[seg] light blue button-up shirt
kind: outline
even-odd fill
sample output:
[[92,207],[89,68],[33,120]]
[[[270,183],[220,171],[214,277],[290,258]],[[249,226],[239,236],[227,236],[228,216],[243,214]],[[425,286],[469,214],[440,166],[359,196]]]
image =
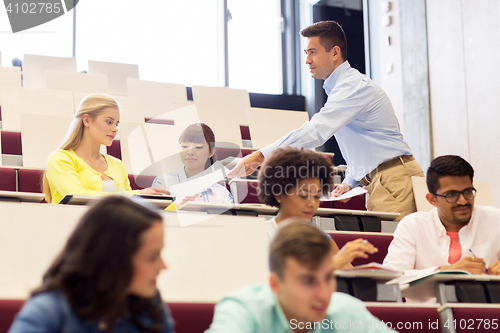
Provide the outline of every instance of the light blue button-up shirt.
[[[210,327],[205,333],[232,333],[236,332],[243,333],[290,333],[300,328],[298,322],[288,320],[283,312],[275,295],[268,285],[250,285],[228,295],[216,305],[213,322]],[[311,327],[310,333],[339,332],[394,332],[369,312],[361,301],[344,293],[337,292],[332,295],[326,318],[320,322],[316,322],[316,327]]]
[[328,96],[327,101],[322,109],[299,128],[291,132],[274,143],[262,149],[262,153],[265,157],[273,150],[282,146],[288,146],[310,148],[315,148],[323,144],[334,135],[337,140],[342,154],[348,165],[346,176],[343,182],[353,188],[358,185],[360,180],[383,162],[401,155],[412,155],[409,147],[404,141],[391,102],[383,90],[371,80],[357,70],[352,68],[346,60],[333,71],[331,75],[325,80],[323,87]]

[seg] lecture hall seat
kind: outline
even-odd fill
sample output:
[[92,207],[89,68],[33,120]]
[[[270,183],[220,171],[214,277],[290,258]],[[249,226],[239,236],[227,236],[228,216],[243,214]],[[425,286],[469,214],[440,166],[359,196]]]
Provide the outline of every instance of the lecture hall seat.
[[28,169],[20,168],[18,171],[18,191],[21,192],[42,193],[41,187],[42,185],[42,177],[44,173],[44,169]]
[[2,148],[1,150],[2,154],[18,155],[22,155],[22,148],[21,133],[12,131],[1,130],[1,142]]
[[0,190],[5,191],[16,191],[16,170],[13,168],[0,167]]
[[337,244],[339,248],[343,247],[347,242],[360,238],[365,239],[375,246],[378,250],[378,252],[369,256],[367,259],[361,258],[357,258],[351,263],[355,266],[376,262],[382,264],[383,261],[388,252],[388,248],[391,242],[392,242],[393,236],[388,234],[382,234],[359,232],[360,233],[350,232],[345,232],[337,231],[337,232],[328,233]]
[[429,328],[429,323],[434,323],[440,318],[436,307],[431,305],[427,306],[421,306],[417,305],[413,306],[392,304],[390,305],[371,302],[366,304],[367,308],[373,315],[381,320],[385,323],[391,323],[393,329],[402,333],[419,333],[424,332],[433,333],[431,332],[441,333],[441,328],[433,329],[433,327]]
[[[175,329],[177,333],[201,333],[208,329],[212,321],[215,304],[211,303],[167,303],[170,309],[175,322]],[[13,321],[16,315],[22,307],[24,303],[24,300],[0,300],[0,333],[6,333]]]

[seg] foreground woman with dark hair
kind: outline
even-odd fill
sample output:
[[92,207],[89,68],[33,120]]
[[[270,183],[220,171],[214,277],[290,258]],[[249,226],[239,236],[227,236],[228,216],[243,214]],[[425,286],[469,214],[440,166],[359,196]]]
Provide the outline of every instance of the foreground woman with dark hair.
[[156,277],[166,266],[160,254],[164,244],[163,222],[160,215],[124,197],[112,196],[101,200],[84,215],[69,238],[64,248],[44,275],[42,286],[35,290],[16,318],[8,333],[27,332],[158,332],[169,333],[173,332],[173,321],[168,310],[165,306],[156,287]]

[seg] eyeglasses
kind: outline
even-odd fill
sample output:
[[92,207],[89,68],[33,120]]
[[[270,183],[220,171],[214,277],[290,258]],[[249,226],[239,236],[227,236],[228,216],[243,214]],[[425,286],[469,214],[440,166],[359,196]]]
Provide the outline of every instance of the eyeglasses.
[[457,202],[461,194],[463,195],[465,199],[470,200],[474,199],[476,192],[477,192],[475,188],[469,188],[460,192],[458,191],[452,191],[442,195],[435,193],[434,194],[434,195],[442,197],[444,197],[448,203],[453,203]]

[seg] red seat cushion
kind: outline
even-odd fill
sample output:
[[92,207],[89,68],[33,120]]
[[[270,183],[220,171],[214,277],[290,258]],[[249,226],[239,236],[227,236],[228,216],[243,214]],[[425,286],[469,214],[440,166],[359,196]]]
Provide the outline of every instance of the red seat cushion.
[[175,322],[175,331],[178,333],[201,333],[208,329],[212,322],[215,304],[209,303],[167,303],[170,309]]
[[19,311],[23,305],[25,301],[23,300],[0,300],[0,333],[6,333],[13,321],[15,316]]
[[153,182],[155,178],[155,176],[138,175],[139,176],[133,175],[128,175],[128,176],[132,190],[140,190],[142,189],[151,187]]
[[240,130],[242,139],[245,140],[251,140],[251,138],[249,128],[248,126],[240,126]]
[[146,118],[145,121],[147,123],[161,124],[168,125],[174,125],[174,120],[165,119],[153,118]]
[[44,169],[18,169],[18,191],[23,192],[42,193],[42,178],[44,173]]
[[2,130],[1,133],[1,150],[2,154],[18,155],[22,155],[22,148],[21,133],[19,132],[6,131]]
[[121,151],[120,140],[114,140],[111,145],[112,146],[107,147],[107,154],[112,156],[116,158],[121,160],[122,158]]
[[378,252],[369,256],[367,259],[361,258],[356,259],[351,263],[355,266],[361,265],[373,262],[382,263],[384,259],[387,254],[389,245],[392,241],[393,237],[392,235],[381,235],[366,233],[361,234],[357,233],[334,232],[329,234],[337,244],[339,248],[343,247],[347,242],[360,238],[365,239],[375,246],[378,250]]
[[16,170],[12,168],[0,168],[0,190],[7,191],[16,191]]
[[351,198],[348,202],[344,203],[337,201],[333,201],[332,203],[333,207],[332,208],[340,209],[344,209],[361,210],[366,211],[366,194],[362,194]]
[[[208,329],[212,321],[215,304],[211,303],[168,303],[169,308],[171,309],[172,315],[175,321],[175,329],[177,333],[201,333]],[[22,307],[25,301],[23,300],[0,300],[0,333],[6,333],[13,321],[16,315]]]
[[440,318],[436,307],[406,307],[394,305],[395,306],[367,306],[368,310],[376,317],[383,321],[389,327],[397,331],[397,332],[412,333],[433,332],[440,333],[441,331],[440,326],[436,329],[432,326],[429,328],[430,323],[434,323]]

